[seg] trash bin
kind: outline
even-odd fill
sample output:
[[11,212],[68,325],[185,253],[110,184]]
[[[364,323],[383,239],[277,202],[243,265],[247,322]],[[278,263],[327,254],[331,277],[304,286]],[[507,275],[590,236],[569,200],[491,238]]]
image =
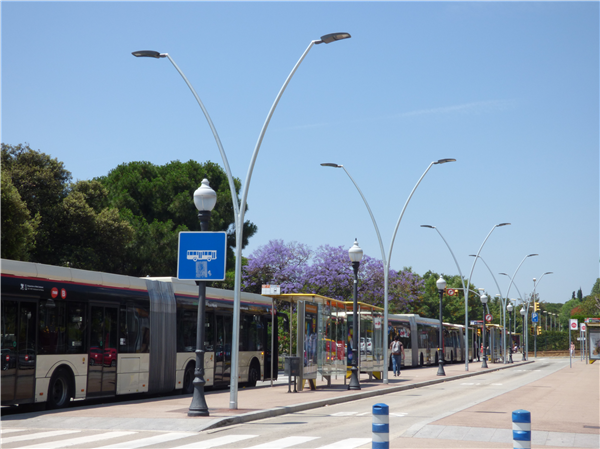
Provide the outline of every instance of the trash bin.
[[300,375],[300,357],[292,356],[286,356],[284,360],[284,369],[285,375],[295,377]]

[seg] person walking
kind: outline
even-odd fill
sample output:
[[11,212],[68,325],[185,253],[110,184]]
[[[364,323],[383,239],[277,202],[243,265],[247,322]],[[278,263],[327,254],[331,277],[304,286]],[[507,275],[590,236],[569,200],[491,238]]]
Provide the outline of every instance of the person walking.
[[396,336],[390,346],[391,355],[392,359],[392,365],[394,376],[399,376],[400,374],[401,361],[404,354],[404,350],[403,345],[400,341],[398,336]]
[[570,350],[570,354],[572,358],[573,357],[575,352],[575,345],[573,341],[571,344]]

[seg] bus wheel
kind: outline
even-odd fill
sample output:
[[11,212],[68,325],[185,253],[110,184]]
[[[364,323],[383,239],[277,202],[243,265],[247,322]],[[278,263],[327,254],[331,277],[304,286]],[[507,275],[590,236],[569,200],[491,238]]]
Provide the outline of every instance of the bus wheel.
[[183,383],[182,394],[189,394],[193,393],[194,388],[193,384],[195,364],[189,362],[184,373]]
[[257,362],[253,361],[250,367],[248,377],[248,386],[250,387],[254,387],[259,379],[260,375],[260,368]]
[[47,404],[47,409],[57,409],[66,407],[69,404],[71,395],[70,392],[72,390],[70,378],[64,369],[58,369],[53,375],[50,381],[49,386]]

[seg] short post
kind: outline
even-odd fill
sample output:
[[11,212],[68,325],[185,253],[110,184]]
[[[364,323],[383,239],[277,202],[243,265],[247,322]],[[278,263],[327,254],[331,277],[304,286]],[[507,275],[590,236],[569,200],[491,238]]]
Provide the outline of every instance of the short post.
[[529,411],[521,410],[512,411],[513,433],[513,445],[514,449],[531,449],[531,415]]
[[372,449],[389,449],[389,409],[388,405],[381,403],[373,405],[372,439]]

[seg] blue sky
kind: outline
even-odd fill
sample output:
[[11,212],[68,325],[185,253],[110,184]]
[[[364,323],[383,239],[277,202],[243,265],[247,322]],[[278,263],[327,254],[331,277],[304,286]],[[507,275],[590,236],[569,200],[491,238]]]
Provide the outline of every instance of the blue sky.
[[[513,223],[495,230],[480,253],[493,272],[513,273],[526,254],[539,253],[524,263],[514,281],[523,295],[533,292],[532,278],[551,270],[536,289],[545,302],[565,302],[579,287],[588,295],[599,273],[599,2],[234,2],[2,2],[2,142],[14,145],[25,142],[65,163],[75,179],[90,179],[104,175],[121,163],[144,160],[161,165],[173,160],[222,161],[209,127],[187,86],[167,59],[134,58],[132,50],[154,50],[169,53],[196,89],[211,116],[225,148],[233,174],[245,182],[248,165],[263,122],[283,82],[310,42],[330,32],[349,31],[352,39],[313,47],[293,78],[275,111],[257,160],[249,190],[247,218],[259,227],[244,255],[273,239],[303,242],[314,248],[324,244],[350,247],[356,237],[367,255],[382,257],[372,222],[357,191],[343,171],[319,166],[322,161],[343,164],[361,187],[377,220],[387,253],[395,224],[411,190],[431,161],[454,157],[458,162],[433,166],[413,196],[397,233],[391,259],[392,268],[412,267],[419,275],[429,271],[459,274],[450,252],[435,231],[418,226],[425,223],[437,226],[454,251],[464,276],[470,272],[474,254],[495,223]],[[477,264],[472,281],[494,295],[498,289],[484,264]],[[509,279],[495,274],[504,295]]]

